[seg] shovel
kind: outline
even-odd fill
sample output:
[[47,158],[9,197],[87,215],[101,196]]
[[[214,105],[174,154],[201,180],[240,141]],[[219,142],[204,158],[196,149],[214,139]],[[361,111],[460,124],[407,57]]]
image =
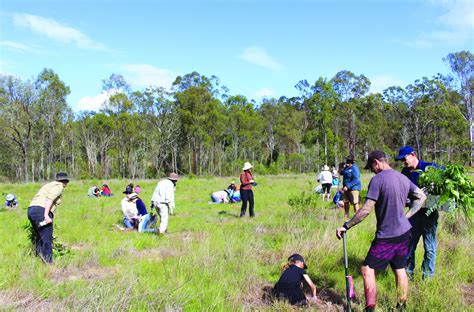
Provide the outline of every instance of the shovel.
[[347,307],[346,311],[351,312],[351,298],[354,298],[354,294],[353,281],[352,276],[349,275],[348,268],[348,259],[346,245],[346,234],[344,231],[342,234],[343,241],[344,257],[345,274],[346,286],[346,291]]

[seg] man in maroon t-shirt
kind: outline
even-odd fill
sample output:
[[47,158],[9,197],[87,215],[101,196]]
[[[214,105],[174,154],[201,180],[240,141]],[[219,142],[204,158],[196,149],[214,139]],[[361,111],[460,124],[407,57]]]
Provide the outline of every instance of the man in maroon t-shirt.
[[254,198],[252,189],[252,185],[256,185],[252,175],[251,169],[254,167],[248,162],[245,162],[242,173],[240,177],[241,184],[240,191],[242,202],[240,217],[245,216],[247,208],[247,201],[249,204],[249,213],[250,217],[255,217],[254,210]]
[[[340,239],[343,233],[360,222],[375,208],[377,223],[376,234],[365,260],[361,268],[364,283],[366,302],[365,311],[374,311],[376,302],[376,286],[375,271],[385,270],[389,263],[394,272],[398,289],[398,302],[397,307],[405,307],[408,293],[408,280],[405,268],[407,259],[411,225],[408,219],[420,209],[426,198],[423,192],[405,176],[390,167],[386,155],[381,151],[375,150],[369,154],[368,160],[365,168],[370,170],[376,174],[370,181],[365,203],[361,209],[357,211],[353,218],[348,221],[341,227],[336,230],[336,235]],[[411,207],[405,216],[404,211],[407,197],[413,201]]]

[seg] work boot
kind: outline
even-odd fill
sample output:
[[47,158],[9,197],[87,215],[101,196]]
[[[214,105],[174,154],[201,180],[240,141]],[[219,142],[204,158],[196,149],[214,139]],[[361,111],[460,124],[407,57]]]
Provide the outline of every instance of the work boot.
[[375,310],[375,306],[368,306],[362,311],[367,312],[374,312]]

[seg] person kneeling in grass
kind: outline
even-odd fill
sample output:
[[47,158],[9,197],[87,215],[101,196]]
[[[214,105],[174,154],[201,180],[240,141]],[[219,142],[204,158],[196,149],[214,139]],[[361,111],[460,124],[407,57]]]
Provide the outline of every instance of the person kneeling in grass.
[[302,288],[302,282],[305,281],[311,289],[312,294],[311,301],[315,302],[317,300],[316,291],[316,287],[306,272],[307,267],[302,256],[298,254],[293,254],[288,259],[288,263],[285,265],[284,270],[279,280],[275,285],[273,290],[273,294],[276,298],[286,300],[292,305],[303,306],[307,305],[307,300]]
[[150,216],[147,212],[145,205],[136,193],[131,193],[126,196],[121,202],[122,206],[122,210],[124,215],[124,226],[128,229],[132,229],[137,228],[139,232],[156,232],[156,230],[147,228],[150,221]]

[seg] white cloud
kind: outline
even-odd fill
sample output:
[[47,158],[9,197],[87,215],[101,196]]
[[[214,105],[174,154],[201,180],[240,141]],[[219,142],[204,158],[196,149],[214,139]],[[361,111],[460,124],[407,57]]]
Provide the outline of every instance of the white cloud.
[[380,93],[385,89],[392,86],[396,86],[405,87],[407,84],[403,81],[402,80],[390,75],[386,74],[381,74],[383,75],[378,75],[372,78],[369,78],[371,82],[371,85],[370,92],[375,93]]
[[110,92],[103,91],[103,92],[99,94],[94,97],[85,96],[79,100],[76,106],[76,110],[79,111],[99,111],[108,100],[110,96],[114,94],[114,91]]
[[6,69],[7,67],[11,67],[14,66],[14,63],[9,61],[3,60],[0,59],[0,75],[8,76],[12,76],[17,78],[21,78],[19,76],[11,72]]
[[472,0],[452,0],[450,1],[442,1],[439,3],[447,9],[446,13],[439,17],[439,21],[443,24],[449,28],[455,29],[459,29],[474,30],[474,5]]
[[274,90],[267,88],[263,88],[261,89],[260,89],[255,92],[255,96],[258,97],[263,98],[267,98],[273,96],[275,94]]
[[14,14],[13,18],[15,25],[28,28],[34,32],[45,36],[51,39],[64,43],[73,44],[80,48],[95,50],[105,50],[107,49],[102,43],[94,41],[80,31],[71,27],[63,25],[52,19],[46,18],[39,16],[27,14]]
[[439,16],[435,22],[437,26],[433,31],[422,32],[415,41],[405,43],[409,46],[422,47],[420,48],[431,47],[437,43],[458,44],[468,41],[472,41],[472,36],[474,32],[474,6],[471,0],[429,0],[428,2],[432,5],[439,7],[441,7],[444,12]]
[[246,48],[239,56],[239,58],[244,60],[248,62],[274,71],[277,71],[283,68],[281,64],[272,58],[262,47],[256,46],[252,46]]
[[5,41],[0,41],[0,46],[2,46],[6,48],[11,50],[20,52],[25,53],[40,53],[42,52],[38,49],[22,43],[11,41],[3,40]]
[[144,87],[155,86],[159,87],[163,87],[169,89],[174,81],[177,75],[172,72],[168,70],[155,67],[151,65],[145,64],[126,64],[121,66],[121,70],[122,69],[127,72],[126,76],[128,81],[130,81],[132,85]]

